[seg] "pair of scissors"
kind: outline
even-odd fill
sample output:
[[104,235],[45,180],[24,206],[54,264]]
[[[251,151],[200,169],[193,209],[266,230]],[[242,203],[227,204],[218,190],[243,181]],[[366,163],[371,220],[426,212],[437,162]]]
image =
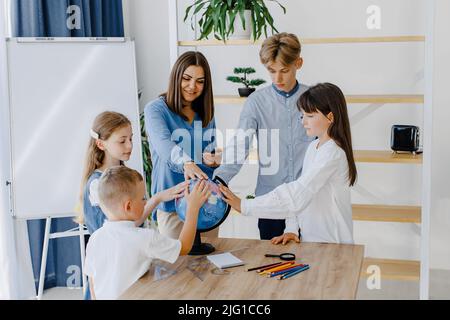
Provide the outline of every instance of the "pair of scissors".
[[265,254],[265,257],[270,257],[279,258],[284,261],[291,261],[295,260],[296,257],[295,254],[291,253],[283,253],[278,255],[274,254]]

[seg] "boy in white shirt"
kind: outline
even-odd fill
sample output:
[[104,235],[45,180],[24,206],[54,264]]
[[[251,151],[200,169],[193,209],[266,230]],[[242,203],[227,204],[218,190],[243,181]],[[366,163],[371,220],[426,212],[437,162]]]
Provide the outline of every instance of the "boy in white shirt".
[[[185,255],[191,250],[196,231],[198,213],[200,208],[210,195],[207,185],[203,182],[198,183],[189,194],[188,188],[183,189],[187,202],[186,220],[178,240],[168,238],[151,229],[140,228],[135,226],[135,221],[142,217],[144,208],[147,203],[143,178],[138,172],[124,166],[118,166],[106,170],[99,181],[99,195],[100,205],[109,220],[92,235],[87,247],[85,267],[85,273],[88,275],[92,299],[117,299],[136,281],[147,272],[153,259],[160,259],[171,263],[175,262],[180,255]],[[169,190],[159,193],[152,197],[154,208],[162,201],[168,201],[172,198],[180,197]]]

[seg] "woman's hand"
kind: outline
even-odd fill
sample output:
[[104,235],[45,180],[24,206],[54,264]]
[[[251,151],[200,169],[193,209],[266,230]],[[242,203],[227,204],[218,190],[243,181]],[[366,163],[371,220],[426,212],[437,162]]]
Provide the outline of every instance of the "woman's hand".
[[275,237],[271,239],[271,243],[276,245],[281,243],[284,245],[285,245],[292,240],[293,241],[297,242],[295,243],[300,243],[300,239],[299,238],[296,234],[292,233],[286,233],[280,236],[276,237]]
[[219,185],[219,188],[222,193],[224,196],[224,201],[230,205],[230,206],[238,212],[241,213],[241,199],[238,197],[226,187],[222,185]]
[[189,192],[189,188],[184,189],[184,193],[186,200],[188,208],[194,210],[198,212],[198,211],[211,195],[211,192],[208,185],[205,181],[200,180],[194,187],[191,191],[192,192]]
[[186,162],[184,165],[184,174],[185,180],[196,179],[208,179],[208,176],[193,162]]
[[203,153],[203,161],[206,166],[214,168],[219,167],[222,161],[222,156],[223,150],[219,148],[215,150],[215,153]]
[[160,201],[161,202],[166,202],[179,198],[183,196],[185,191],[189,185],[189,181],[185,181],[173,187],[160,192],[157,194]]

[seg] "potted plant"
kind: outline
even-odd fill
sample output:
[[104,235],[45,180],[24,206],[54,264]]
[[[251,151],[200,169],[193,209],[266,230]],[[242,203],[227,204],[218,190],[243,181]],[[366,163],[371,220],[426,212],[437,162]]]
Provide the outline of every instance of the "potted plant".
[[256,73],[255,69],[250,67],[246,67],[248,68],[235,68],[234,70],[234,74],[238,75],[242,75],[240,76],[231,76],[227,77],[227,80],[232,82],[235,83],[241,83],[245,85],[245,88],[240,88],[238,89],[240,97],[247,97],[256,90],[255,87],[260,85],[266,83],[266,81],[262,79],[256,79],[250,80],[246,77],[250,74],[252,74]]
[[277,3],[282,9],[285,15],[286,9],[276,0],[196,0],[194,4],[186,8],[184,22],[191,16],[191,27],[195,31],[195,19],[198,13],[203,10],[201,17],[198,21],[201,33],[198,40],[208,39],[212,32],[214,36],[217,40],[225,41],[241,26],[234,24],[241,22],[242,29],[252,33],[254,41],[260,38],[263,33],[268,37],[267,30],[270,26],[272,33],[279,33],[274,25],[274,21],[264,1],[269,1]]

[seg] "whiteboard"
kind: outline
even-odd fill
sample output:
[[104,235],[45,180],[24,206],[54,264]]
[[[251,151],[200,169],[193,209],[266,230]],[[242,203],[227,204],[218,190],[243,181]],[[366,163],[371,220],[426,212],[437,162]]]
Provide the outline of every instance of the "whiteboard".
[[76,216],[75,208],[78,201],[85,155],[90,137],[89,130],[96,116],[103,111],[114,111],[122,113],[132,121],[134,150],[127,166],[143,172],[139,123],[139,111],[134,42],[126,39],[40,39],[13,39],[7,41],[10,103],[9,107],[10,115],[12,198],[13,215],[17,218],[30,219],[39,219],[47,217],[65,217]]

